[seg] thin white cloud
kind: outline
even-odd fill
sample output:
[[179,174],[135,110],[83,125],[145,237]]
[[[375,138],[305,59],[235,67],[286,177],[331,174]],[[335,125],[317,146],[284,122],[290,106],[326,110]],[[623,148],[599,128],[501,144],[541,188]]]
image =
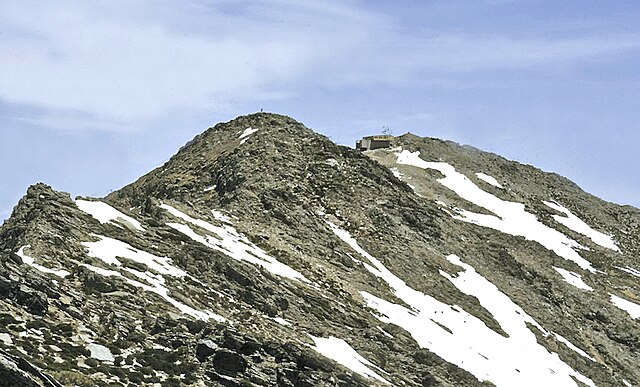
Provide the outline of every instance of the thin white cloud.
[[25,1],[1,4],[0,23],[3,27],[0,37],[0,99],[8,103],[33,107],[46,113],[33,117],[16,117],[32,124],[61,129],[78,128],[124,132],[172,111],[193,112],[231,110],[234,104],[295,97],[297,93],[313,88],[344,89],[357,85],[385,84],[400,87],[459,74],[510,69],[523,70],[551,64],[564,64],[640,48],[640,38],[636,35],[591,35],[584,37],[518,38],[493,35],[448,33],[404,26],[391,15],[381,15],[368,10],[364,2],[349,1],[273,0],[258,2],[220,0],[164,1],[33,2]]
[[550,63],[564,63],[607,54],[615,52],[640,48],[640,35],[626,35],[573,38],[539,39],[518,39],[492,35],[486,36],[455,35],[433,38],[424,42],[422,53],[429,59],[424,62],[427,67],[444,66],[450,71],[462,71],[508,69],[520,68],[543,65]]
[[[214,6],[209,12],[209,28],[195,33],[179,32],[179,27],[152,17],[148,19],[131,17],[140,11],[134,7],[129,19],[111,11],[112,7],[128,8],[126,4],[98,3],[93,9],[89,3],[21,3],[5,6],[1,21],[6,27],[0,37],[1,63],[3,70],[0,74],[0,98],[10,103],[30,105],[50,112],[30,121],[55,128],[81,124],[89,119],[128,123],[155,117],[171,109],[221,109],[236,100],[250,101],[291,94],[285,83],[295,80],[318,60],[326,60],[336,53],[349,47],[354,41],[347,36],[360,36],[359,29],[366,29],[362,18],[338,17],[335,10],[291,6],[293,14],[306,13],[306,18],[315,17],[321,30],[311,31],[303,24],[287,19],[275,21],[274,14],[260,22],[252,13],[226,14]],[[163,2],[164,12],[178,13],[199,23],[198,15],[184,15],[180,3]],[[123,126],[110,124],[103,128],[121,130]],[[259,35],[262,26],[266,33]]]
[[95,130],[126,133],[136,130],[129,123],[125,122],[110,121],[109,117],[98,117],[98,116],[70,110],[58,110],[53,112],[49,111],[41,115],[34,114],[33,116],[15,117],[15,121],[23,122],[31,125],[44,127],[72,133],[87,130]]
[[385,83],[402,86],[418,83],[428,85],[448,77],[457,77],[481,71],[495,71],[510,70],[525,71],[542,69],[546,66],[574,64],[597,58],[606,58],[615,53],[629,52],[640,49],[640,35],[631,33],[627,34],[573,37],[558,37],[518,38],[489,34],[451,34],[434,31],[427,32],[422,36],[411,36],[401,31],[377,32],[380,38],[377,43],[357,48],[353,54],[355,58],[366,58],[366,60],[340,64],[344,70],[333,74],[332,78],[333,82],[358,84]]

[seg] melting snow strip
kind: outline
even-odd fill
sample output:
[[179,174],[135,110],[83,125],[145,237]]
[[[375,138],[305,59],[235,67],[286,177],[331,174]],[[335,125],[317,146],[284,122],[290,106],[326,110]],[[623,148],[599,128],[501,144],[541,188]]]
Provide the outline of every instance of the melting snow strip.
[[610,293],[610,301],[616,306],[621,309],[625,311],[634,319],[640,318],[640,305]]
[[156,294],[185,314],[204,321],[211,319],[221,322],[227,321],[225,318],[212,312],[198,310],[180,302],[168,295],[169,291],[164,285],[164,279],[161,277],[153,277],[147,274],[130,269],[126,270],[139,278],[151,284],[149,285],[126,277],[119,271],[105,269],[87,264],[81,264],[81,265],[98,274],[107,277],[113,276],[121,278],[131,285]]
[[455,277],[441,271],[442,275],[450,281],[463,293],[477,297],[483,307],[491,313],[509,337],[504,337],[488,327],[483,321],[459,307],[445,304],[430,296],[413,289],[387,269],[383,264],[360,247],[348,232],[327,222],[335,234],[358,253],[371,263],[364,265],[371,273],[384,280],[392,289],[395,295],[406,303],[411,309],[401,305],[392,303],[366,292],[360,292],[369,306],[381,314],[375,316],[382,322],[396,324],[409,332],[420,346],[428,349],[447,361],[468,371],[481,381],[488,380],[498,386],[537,386],[546,384],[556,386],[577,386],[573,378],[589,386],[595,386],[592,381],[560,360],[556,353],[552,353],[538,343],[535,335],[528,329],[527,322],[542,331],[545,336],[550,335],[539,324],[493,284],[477,273],[473,267],[462,262],[456,255],[447,256],[448,261],[464,269]]
[[560,232],[541,223],[534,214],[525,211],[524,204],[515,202],[505,201],[479,188],[466,176],[456,171],[454,167],[446,163],[440,162],[428,162],[419,158],[419,151],[414,152],[404,151],[396,153],[397,163],[414,166],[423,169],[434,169],[440,171],[445,177],[437,180],[442,184],[456,193],[462,198],[488,210],[496,215],[479,214],[467,210],[459,209],[454,218],[463,221],[494,229],[510,235],[520,236],[538,243],[565,259],[573,262],[585,270],[596,272],[589,262],[578,254],[573,248],[581,248],[578,243]]
[[596,359],[589,355],[587,353],[571,343],[570,341],[558,334],[554,332],[551,332],[554,337],[560,342],[564,344],[569,348],[580,355],[596,363]]
[[187,275],[184,271],[170,263],[170,259],[166,257],[159,257],[141,250],[135,248],[124,242],[111,238],[94,234],[99,240],[95,242],[83,242],[81,243],[89,249],[89,255],[99,259],[109,265],[122,266],[122,264],[117,257],[124,257],[145,265],[156,272],[177,277],[183,277]]
[[593,288],[588,285],[582,280],[582,276],[578,274],[571,271],[560,268],[553,266],[553,269],[557,272],[562,276],[564,281],[580,289],[588,291],[593,291]]
[[171,264],[169,258],[157,256],[135,248],[123,242],[103,236],[95,235],[100,240],[96,242],[81,242],[89,251],[89,256],[99,259],[108,265],[112,265],[118,268],[123,267],[118,257],[126,258],[145,265],[150,269],[158,273],[143,272],[129,268],[120,269],[134,275],[144,282],[133,280],[125,276],[119,271],[104,269],[85,264],[83,266],[103,276],[115,276],[120,277],[133,286],[155,293],[184,313],[198,319],[205,320],[212,319],[218,321],[226,321],[222,316],[208,311],[201,311],[193,308],[169,296],[169,291],[166,287],[163,275],[167,275],[180,278],[188,275],[185,271]]
[[57,270],[50,269],[44,266],[40,265],[36,263],[34,258],[25,254],[24,249],[32,247],[29,245],[25,245],[20,248],[16,253],[22,260],[26,264],[44,273],[52,274],[59,277],[63,278],[69,276],[71,273],[63,269]]
[[372,378],[389,385],[389,382],[373,371],[370,366],[385,372],[357,353],[348,343],[341,339],[335,337],[323,338],[315,337],[310,335],[315,344],[312,348],[322,355],[333,360],[347,368],[367,378]]
[[387,337],[392,338],[393,338],[393,336],[382,328],[383,327],[377,326],[376,327],[377,329]]
[[291,326],[292,324],[290,322],[283,318],[279,317],[268,317],[272,320],[276,322],[281,325],[286,326]]
[[111,223],[119,226],[116,222],[123,221],[128,223],[136,229],[140,231],[144,231],[144,229],[139,221],[136,220],[131,217],[124,214],[106,203],[99,201],[76,200],[75,203],[78,208],[84,212],[90,215],[101,223]]
[[503,188],[503,186],[493,177],[489,175],[482,173],[476,173],[476,176],[487,183],[498,188]]
[[637,277],[640,277],[640,271],[631,267],[628,266],[624,268],[620,267],[615,267],[618,269],[622,271]]
[[553,215],[554,219],[568,228],[589,238],[595,243],[603,247],[619,252],[620,250],[611,236],[597,231],[592,228],[582,220],[569,211],[568,209],[554,202],[542,201],[545,205],[561,213],[565,214],[565,216]]
[[[304,282],[311,283],[301,273],[271,257],[263,250],[249,241],[247,237],[241,234],[230,224],[224,224],[221,226],[216,226],[202,220],[196,219],[166,204],[160,206],[174,216],[199,227],[213,234],[203,236],[194,231],[189,225],[180,223],[168,223],[167,225],[173,228],[187,236],[193,240],[222,253],[236,260],[249,262],[262,267],[272,273],[282,277],[293,279]],[[215,217],[225,223],[231,223],[231,219],[221,214]]]

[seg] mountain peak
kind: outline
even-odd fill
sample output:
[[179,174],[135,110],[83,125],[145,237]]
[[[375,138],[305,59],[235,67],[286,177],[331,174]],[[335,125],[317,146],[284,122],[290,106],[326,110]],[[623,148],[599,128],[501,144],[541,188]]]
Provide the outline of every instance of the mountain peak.
[[[23,229],[30,225],[35,226],[40,221],[50,219],[53,214],[61,207],[72,205],[71,196],[67,193],[55,191],[52,187],[43,183],[38,183],[28,187],[26,194],[20,200],[13,210],[11,217],[5,221],[3,229],[12,229],[15,233],[17,225],[19,229]],[[5,243],[12,239],[5,235],[0,237],[0,244]]]
[[640,278],[640,212],[599,200],[559,176],[452,142],[407,134],[393,139],[393,147],[363,152],[337,145],[287,116],[258,112],[210,127],[178,151],[167,163],[103,199],[72,198],[43,184],[33,185],[0,230],[0,372],[22,380],[50,378],[66,385],[136,385],[313,386],[330,387],[399,385],[412,386],[552,385],[557,386],[638,384]]
[[[181,150],[188,148],[195,145],[206,147],[203,143],[208,144],[212,143],[216,145],[237,141],[242,142],[254,133],[259,132],[264,136],[268,136],[272,138],[298,138],[316,135],[314,132],[307,128],[301,123],[288,116],[272,113],[260,112],[238,117],[225,123],[219,123],[203,132],[185,145]],[[180,156],[180,152],[176,155]]]
[[[239,192],[238,188],[247,181],[255,183],[259,181],[274,180],[271,176],[281,170],[285,174],[303,174],[306,165],[339,156],[345,151],[323,136],[314,132],[290,117],[271,113],[256,113],[246,116],[242,116],[228,122],[215,125],[193,139],[184,146],[165,164],[126,187],[109,195],[108,199],[121,200],[127,197],[131,199],[153,194],[158,197],[173,197],[177,195],[187,195],[191,201],[196,196],[216,199],[227,202]],[[295,183],[290,177],[282,176],[281,182]],[[304,176],[298,176],[297,180],[302,180]],[[130,204],[141,204],[134,200]]]

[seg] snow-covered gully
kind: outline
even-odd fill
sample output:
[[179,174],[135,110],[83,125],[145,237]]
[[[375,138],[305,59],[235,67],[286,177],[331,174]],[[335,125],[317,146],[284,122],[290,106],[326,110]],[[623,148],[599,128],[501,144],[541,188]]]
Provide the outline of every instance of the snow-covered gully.
[[[402,150],[395,153],[397,158],[396,163],[400,165],[408,165],[423,169],[433,169],[442,173],[445,177],[437,180],[441,184],[455,192],[458,196],[487,210],[496,215],[482,214],[463,209],[457,209],[454,218],[467,222],[494,229],[510,235],[519,236],[539,243],[559,256],[578,265],[581,269],[591,272],[597,272],[590,263],[576,252],[575,248],[585,248],[577,242],[559,231],[547,226],[538,220],[535,215],[526,211],[524,204],[503,200],[481,189],[463,174],[456,171],[454,167],[444,162],[427,162],[419,157],[419,152],[410,152],[406,150]],[[555,203],[545,202],[547,206],[564,213],[568,217],[554,216],[555,220],[579,233],[586,235],[596,243],[604,247],[619,251],[611,237],[594,230],[563,207]]]
[[[369,272],[382,279],[392,288],[395,295],[406,303],[410,308],[389,301],[364,291],[360,292],[369,306],[380,313],[376,317],[383,322],[396,324],[409,332],[419,345],[430,350],[446,360],[468,371],[481,381],[487,380],[498,386],[577,386],[576,380],[590,386],[595,385],[591,380],[562,361],[557,354],[549,351],[537,342],[536,337],[526,324],[531,325],[547,336],[552,334],[546,330],[493,284],[477,273],[473,267],[465,263],[455,255],[449,255],[446,259],[462,269],[457,273],[439,272],[462,292],[476,297],[484,308],[490,312],[509,337],[502,336],[488,327],[483,321],[456,305],[445,304],[430,296],[413,289],[390,271],[377,259],[363,249],[348,232],[328,223],[334,233],[365,259],[361,262]],[[564,339],[558,339],[574,351],[579,349]],[[579,350],[580,355],[590,357],[584,351]]]

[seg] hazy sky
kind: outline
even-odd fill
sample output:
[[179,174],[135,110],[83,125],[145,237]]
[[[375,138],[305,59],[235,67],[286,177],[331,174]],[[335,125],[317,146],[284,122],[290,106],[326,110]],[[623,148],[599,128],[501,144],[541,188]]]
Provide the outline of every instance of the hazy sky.
[[407,132],[453,140],[487,150],[567,176],[589,192],[618,203],[640,206],[640,1],[487,0],[483,1],[324,1],[320,0],[210,1],[0,1],[0,219],[5,218],[29,185],[41,181],[74,195],[102,196],[132,181],[162,163],[190,138],[213,124],[262,109],[288,115],[341,143],[351,145],[357,137],[390,128],[396,134]]

